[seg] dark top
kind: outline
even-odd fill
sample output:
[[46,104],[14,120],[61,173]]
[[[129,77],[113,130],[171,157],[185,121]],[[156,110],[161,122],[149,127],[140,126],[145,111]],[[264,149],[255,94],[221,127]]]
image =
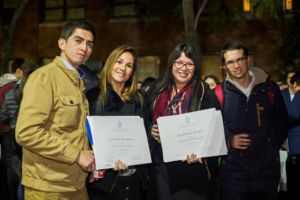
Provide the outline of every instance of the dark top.
[[[217,163],[217,157],[205,158],[207,165],[205,163],[201,164],[188,164],[185,162],[180,161],[165,163],[163,161],[161,144],[154,140],[151,135],[151,130],[153,122],[153,108],[150,106],[154,103],[149,100],[153,90],[152,86],[146,94],[144,102],[144,117],[145,125],[149,140],[152,159],[153,164],[151,169],[155,171],[155,166],[160,165],[165,165],[167,170],[167,175],[169,178],[168,184],[171,192],[173,193],[184,190],[188,191],[192,191],[203,197],[208,197],[211,187],[212,179],[214,180],[216,175]],[[192,87],[191,98],[195,97],[200,98],[204,92],[202,101],[200,101],[200,105],[194,106],[196,108],[200,108],[200,110],[216,107],[216,108],[220,108],[213,90],[210,90],[208,85],[204,82],[203,86],[197,87]],[[188,109],[188,112],[197,111],[192,109]],[[159,174],[154,171],[155,176]],[[189,108],[192,106],[188,104]]]
[[[229,145],[233,135],[243,132],[249,134],[251,139],[251,145],[245,150],[240,150],[229,148],[228,155],[223,164],[220,171],[221,183],[224,187],[230,187],[230,190],[248,192],[254,192],[258,190],[271,189],[276,188],[279,182],[280,172],[279,149],[287,136],[287,120],[288,118],[284,103],[278,86],[273,81],[272,83],[266,78],[260,78],[263,72],[259,71],[255,75],[256,81],[248,99],[234,84],[227,80],[223,82],[224,99],[223,110],[222,108],[226,140]],[[274,96],[274,104],[271,103],[268,94],[271,89]]]
[[296,155],[300,156],[300,91],[297,92],[294,97],[291,101],[289,90],[287,87],[286,89],[282,90],[282,93],[284,100],[289,116],[289,121],[290,125],[288,135],[288,143],[289,147],[288,152],[289,156]]
[[[107,96],[108,96],[107,103],[103,106],[98,100],[90,105],[91,115],[110,116],[126,116],[141,115],[141,102],[140,98],[138,94],[131,100],[124,103],[119,96],[115,93],[111,87],[108,87]],[[105,178],[93,182],[87,185],[90,190],[97,190],[102,191],[107,193],[113,191],[113,190],[117,183],[120,178],[118,174],[120,172],[110,169],[105,171]],[[137,181],[136,185],[137,184],[141,184],[141,187],[145,189],[147,188],[148,181],[147,178],[147,170],[146,165],[139,165],[133,167],[136,169],[135,173],[138,177],[138,179],[133,179]],[[132,193],[140,194],[138,191],[129,191]],[[118,185],[118,188],[123,187]]]

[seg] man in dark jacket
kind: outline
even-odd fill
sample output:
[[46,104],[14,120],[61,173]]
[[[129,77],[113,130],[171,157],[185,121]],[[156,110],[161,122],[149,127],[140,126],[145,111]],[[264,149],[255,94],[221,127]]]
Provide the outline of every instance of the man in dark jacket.
[[228,156],[225,158],[220,170],[220,194],[222,200],[243,200],[247,199],[256,200],[273,200],[277,199],[277,190],[280,178],[280,171],[279,150],[281,145],[287,136],[288,115],[278,86],[270,79],[269,75],[259,68],[250,68],[249,64],[248,49],[242,44],[238,42],[234,42],[226,44],[221,52],[221,58],[227,73],[227,77],[222,86],[224,95],[222,108],[226,140],[229,149]]
[[289,83],[290,87],[281,91],[288,111],[289,116],[290,128],[288,134],[288,146],[289,144],[288,153],[288,157],[286,163],[287,186],[288,190],[287,189],[288,200],[294,199],[296,194],[298,197],[300,172],[299,173],[300,163],[300,72],[296,72],[291,78]]

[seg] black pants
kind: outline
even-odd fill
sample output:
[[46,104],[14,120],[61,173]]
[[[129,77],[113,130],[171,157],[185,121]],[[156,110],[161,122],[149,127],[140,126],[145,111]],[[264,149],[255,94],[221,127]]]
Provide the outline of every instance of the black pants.
[[[99,187],[98,189],[97,186],[91,187],[88,184],[88,188],[89,198],[91,200],[121,200],[125,199],[136,200],[145,200],[147,199],[146,195],[146,191],[143,191],[141,181],[136,171],[133,175],[129,176],[118,176],[113,185],[113,188],[109,191],[104,191]],[[93,184],[98,184],[96,183],[90,183]]]
[[0,169],[0,198],[3,199],[8,199],[8,193],[7,178],[7,174],[5,156],[3,152],[4,152],[3,141],[1,144],[1,152]]
[[294,156],[290,156],[287,158],[286,165],[287,183],[287,188],[288,200],[296,199],[294,198],[298,196],[299,196],[300,184],[299,185],[300,175],[300,155],[296,155]]
[[240,192],[224,189],[226,188],[222,188],[220,192],[220,196],[219,200],[277,200],[278,196],[278,193],[276,189],[274,190],[264,190],[248,193],[250,192]]
[[[192,188],[185,188],[179,189],[175,191],[171,191],[170,184],[170,177],[164,164],[159,164],[155,166],[155,172],[151,174],[153,175],[152,180],[156,183],[151,183],[154,185],[151,187],[155,187],[157,188],[152,188],[152,192],[156,192],[157,197],[153,197],[156,195],[151,194],[153,200],[182,200],[205,200],[209,199],[205,196],[209,194],[200,194]],[[200,190],[204,188],[199,188],[199,192]]]
[[12,157],[16,154],[15,151],[15,146],[14,133],[13,135],[10,131],[9,133],[3,135],[3,152],[4,160],[6,167],[6,173],[7,177],[6,181],[8,189],[9,200],[16,200],[17,198],[17,191],[20,180],[20,179],[17,175],[14,170],[15,166],[13,166]]

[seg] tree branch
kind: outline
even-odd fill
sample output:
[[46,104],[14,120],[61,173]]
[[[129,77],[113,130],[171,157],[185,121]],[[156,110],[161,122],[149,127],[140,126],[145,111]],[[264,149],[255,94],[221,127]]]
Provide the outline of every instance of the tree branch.
[[197,28],[198,23],[200,15],[202,14],[203,10],[206,5],[208,1],[209,0],[204,0],[200,8],[197,13],[194,23],[193,29],[196,30]]
[[17,23],[25,8],[29,2],[29,0],[20,0],[19,4],[15,10],[13,16],[9,25],[7,33],[2,35],[3,47],[1,59],[1,63],[0,65],[2,68],[0,71],[2,73],[8,71],[8,62],[11,56],[12,44],[13,37],[16,26]]
[[193,30],[194,17],[193,4],[193,0],[182,0],[183,16],[185,24],[184,23],[185,27],[185,32],[187,33],[191,31],[192,30]]
[[29,1],[30,0],[21,0],[18,6],[15,11],[10,24],[9,27],[8,32],[8,36],[12,37],[16,26],[16,24],[18,20],[22,14],[25,8]]

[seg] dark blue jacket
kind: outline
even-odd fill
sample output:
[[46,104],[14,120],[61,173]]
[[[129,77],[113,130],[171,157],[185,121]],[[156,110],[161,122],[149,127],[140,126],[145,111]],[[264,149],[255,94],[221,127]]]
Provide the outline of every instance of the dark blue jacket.
[[290,128],[288,134],[288,142],[289,148],[288,152],[289,156],[294,155],[300,155],[300,91],[297,92],[294,97],[292,101],[290,97],[289,89],[287,88],[282,91],[282,93],[284,100],[289,116]]
[[[279,149],[283,142],[287,136],[287,132],[288,116],[280,90],[276,83],[268,81],[269,78],[267,74],[258,68],[254,68],[250,70],[254,73],[255,81],[249,99],[228,79],[224,81],[223,85],[224,101],[222,110],[223,116],[226,140],[229,150],[228,155],[225,159],[221,167],[220,176],[221,183],[223,187],[230,187],[230,190],[246,192],[252,192],[264,189],[273,189],[277,187],[280,177],[280,172]],[[231,148],[230,141],[233,135],[243,132],[249,134],[251,139],[251,143],[247,150],[239,150]],[[274,103],[272,104],[267,94],[272,90]]]

